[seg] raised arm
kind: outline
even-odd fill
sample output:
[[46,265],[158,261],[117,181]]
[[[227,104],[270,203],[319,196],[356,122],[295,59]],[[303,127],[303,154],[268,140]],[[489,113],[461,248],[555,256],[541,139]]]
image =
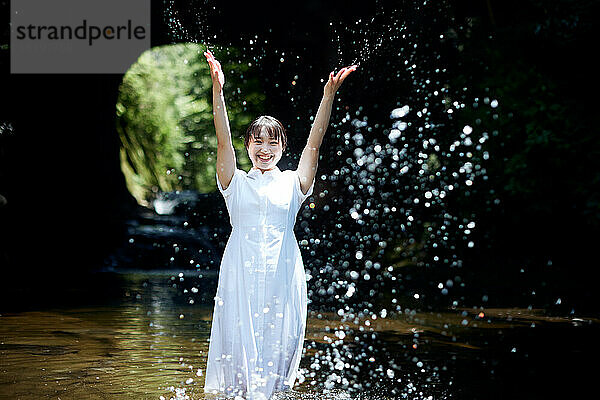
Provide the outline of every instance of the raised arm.
[[353,66],[342,68],[335,76],[333,71],[330,73],[328,81],[324,88],[324,93],[307,141],[307,143],[301,155],[297,171],[300,181],[302,192],[306,195],[315,177],[318,165],[319,151],[325,133],[329,124],[335,94],[341,85],[344,79],[352,72],[356,70],[357,66]]
[[217,139],[217,176],[222,187],[226,189],[229,185],[233,177],[236,167],[236,161],[235,152],[233,146],[229,122],[223,92],[223,88],[225,80],[224,76],[220,63],[216,60],[211,52],[207,50],[204,54],[209,64],[213,86],[213,110],[214,122]]

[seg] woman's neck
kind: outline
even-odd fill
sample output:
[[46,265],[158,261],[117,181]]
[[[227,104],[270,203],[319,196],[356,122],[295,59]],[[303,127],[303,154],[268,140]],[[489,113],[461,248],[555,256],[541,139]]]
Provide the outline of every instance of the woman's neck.
[[273,168],[267,169],[263,169],[253,166],[253,169],[257,169],[258,170],[263,174],[267,171],[271,171],[275,169],[275,165]]

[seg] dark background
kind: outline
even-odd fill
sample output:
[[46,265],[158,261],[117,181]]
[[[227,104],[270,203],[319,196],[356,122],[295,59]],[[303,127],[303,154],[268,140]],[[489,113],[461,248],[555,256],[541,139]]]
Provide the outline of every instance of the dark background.
[[[597,61],[593,61],[598,35],[596,1],[568,1],[548,2],[528,0],[524,1],[481,1],[444,3],[442,22],[425,18],[411,8],[412,2],[396,2],[407,20],[422,18],[421,24],[451,23],[456,25],[456,53],[447,59],[454,60],[452,82],[476,88],[492,87],[509,117],[498,122],[503,138],[491,152],[494,161],[490,167],[491,182],[503,204],[491,210],[482,195],[467,200],[482,209],[479,236],[487,245],[470,254],[468,261],[472,286],[484,285],[492,292],[511,292],[522,297],[534,286],[547,293],[548,302],[562,292],[570,299],[565,311],[573,307],[595,313],[595,276],[600,213],[599,198],[600,174],[597,158],[600,153],[597,125]],[[126,238],[125,220],[138,209],[128,192],[119,165],[119,143],[115,128],[115,107],[121,75],[10,75],[9,48],[3,45],[0,55],[2,98],[0,121],[13,127],[0,135],[0,193],[8,202],[0,208],[0,271],[4,285],[44,287],[51,280],[60,280],[100,266],[108,254]],[[305,84],[314,87],[304,95],[302,113],[314,112],[319,100],[318,79],[337,66],[334,46],[330,46],[329,21],[354,20],[392,3],[348,1],[306,1],[294,3],[293,9],[281,2],[227,2],[219,6],[226,10],[208,19],[205,32],[217,32],[219,43],[235,45],[255,33],[271,28],[272,47],[302,54],[311,67],[306,69]],[[361,69],[345,87],[348,104],[388,104],[384,111],[372,110],[373,120],[389,121],[389,110],[395,104],[384,77],[395,69],[380,56]],[[284,98],[289,95],[266,84],[267,108],[284,120],[294,120],[296,110],[290,110]],[[153,1],[152,46],[173,42],[163,16],[164,2]],[[2,45],[9,44],[8,1],[2,1]],[[276,80],[287,73],[274,64],[264,63],[262,78]],[[305,138],[291,138],[291,149],[299,152]],[[181,21],[191,23],[198,14],[181,12]],[[174,2],[181,10],[194,9],[195,3]],[[518,272],[527,265],[526,277]]]

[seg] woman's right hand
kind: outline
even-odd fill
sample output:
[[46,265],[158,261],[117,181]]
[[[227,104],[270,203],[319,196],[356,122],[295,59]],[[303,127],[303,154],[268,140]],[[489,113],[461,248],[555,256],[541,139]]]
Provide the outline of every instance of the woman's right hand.
[[209,64],[210,68],[211,76],[213,83],[213,90],[217,90],[220,92],[222,91],[225,81],[224,74],[222,70],[221,65],[215,58],[211,51],[207,50],[204,54]]

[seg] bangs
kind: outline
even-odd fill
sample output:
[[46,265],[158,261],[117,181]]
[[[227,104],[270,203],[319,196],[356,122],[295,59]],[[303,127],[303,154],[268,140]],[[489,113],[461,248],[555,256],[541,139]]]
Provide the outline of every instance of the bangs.
[[258,126],[251,132],[250,136],[256,140],[261,138],[260,134],[263,128],[265,129],[269,139],[275,139],[279,141],[281,139],[283,144],[283,135],[280,129],[275,128],[277,127],[269,126]]

